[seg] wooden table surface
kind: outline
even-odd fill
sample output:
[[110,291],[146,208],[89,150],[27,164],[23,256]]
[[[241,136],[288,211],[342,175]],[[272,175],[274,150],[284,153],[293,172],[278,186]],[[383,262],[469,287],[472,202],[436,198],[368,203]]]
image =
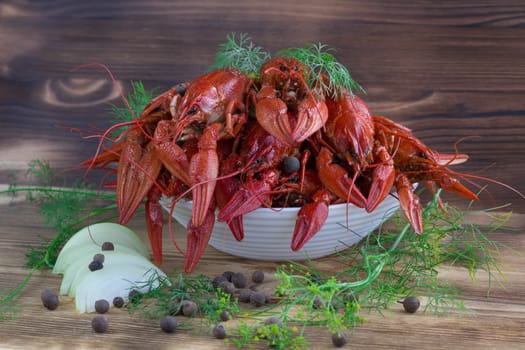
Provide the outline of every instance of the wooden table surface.
[[[386,116],[411,128],[425,143],[442,152],[452,152],[458,140],[460,151],[470,155],[469,161],[456,170],[501,181],[522,191],[525,156],[525,4],[521,1],[346,1],[214,1],[46,1],[2,0],[0,6],[0,184],[7,184],[14,175],[21,180],[30,159],[49,160],[56,169],[72,169],[95,152],[96,140],[85,140],[69,129],[108,128],[108,115],[109,103],[119,103],[118,90],[103,70],[94,68],[72,69],[94,61],[108,66],[126,92],[131,80],[144,82],[146,87],[163,89],[198,76],[212,63],[217,47],[230,32],[248,32],[257,44],[273,52],[286,47],[301,46],[307,42],[321,42],[337,48],[336,56],[367,91],[363,97],[375,114]],[[437,317],[423,312],[408,316],[396,306],[382,314],[366,314],[367,321],[354,332],[347,348],[388,349],[426,348],[445,349],[525,349],[525,275],[522,270],[525,241],[525,201],[507,188],[492,184],[475,207],[486,208],[511,202],[513,232],[495,233],[492,238],[514,249],[502,249],[504,288],[495,285],[487,297],[487,275],[481,272],[473,283],[464,269],[445,269],[441,275],[462,291],[466,304],[475,315]],[[186,331],[171,335],[162,334],[157,325],[111,310],[111,333],[95,336],[90,327],[91,316],[76,314],[72,301],[65,298],[58,311],[48,312],[40,306],[39,294],[45,287],[58,288],[61,279],[49,272],[36,273],[19,298],[21,308],[17,319],[0,324],[0,348],[160,348],[225,348],[220,340]],[[11,207],[3,197],[0,202],[0,289],[15,288],[25,276],[25,246],[39,242],[39,235],[53,237],[32,204],[22,201]],[[215,274],[225,270],[252,270],[260,267],[270,272],[277,264],[238,259],[208,248],[196,272]],[[308,334],[313,348],[332,347],[326,332],[315,329]],[[183,265],[174,248],[166,254],[166,270]],[[144,235],[145,223],[138,216],[129,225]],[[465,201],[446,196],[449,201],[465,206]],[[70,181],[81,174],[71,171]]]

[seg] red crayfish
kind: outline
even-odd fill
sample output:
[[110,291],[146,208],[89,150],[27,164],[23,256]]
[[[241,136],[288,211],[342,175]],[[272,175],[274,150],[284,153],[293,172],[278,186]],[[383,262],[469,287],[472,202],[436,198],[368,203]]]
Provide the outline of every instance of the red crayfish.
[[[373,116],[364,101],[345,89],[336,95],[318,89],[314,92],[307,80],[312,69],[294,57],[277,57],[264,63],[256,79],[234,69],[219,69],[203,75],[190,82],[177,85],[152,100],[140,115],[131,122],[115,125],[111,130],[124,126],[128,127],[109,147],[83,163],[84,167],[113,171],[108,165],[116,162],[116,189],[120,223],[127,223],[144,199],[149,238],[156,264],[162,264],[163,211],[158,202],[163,197],[172,198],[174,203],[182,197],[193,201],[192,215],[187,227],[187,245],[184,268],[187,273],[194,270],[209,240],[216,219],[227,222],[236,240],[243,240],[244,234],[242,215],[263,206],[270,207],[300,206],[291,244],[291,250],[299,250],[321,229],[328,215],[330,203],[351,203],[370,212],[389,195],[396,195],[403,211],[416,233],[423,231],[419,199],[413,191],[415,183],[424,182],[475,201],[478,197],[458,181],[463,175],[452,172],[447,165],[466,160],[466,155],[443,155],[429,148],[407,128],[384,117]],[[101,137],[101,143],[108,139],[109,131]]]

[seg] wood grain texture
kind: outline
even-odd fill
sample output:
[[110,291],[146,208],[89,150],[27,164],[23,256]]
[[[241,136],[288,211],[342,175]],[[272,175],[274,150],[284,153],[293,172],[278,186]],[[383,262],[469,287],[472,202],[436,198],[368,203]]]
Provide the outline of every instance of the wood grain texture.
[[[363,97],[375,114],[384,115],[409,127],[427,144],[441,152],[453,152],[456,141],[461,152],[469,154],[470,160],[456,170],[499,180],[525,193],[522,177],[525,169],[525,4],[521,1],[348,1],[338,0],[312,1],[158,1],[47,1],[5,0],[0,3],[0,184],[6,184],[14,175],[22,182],[27,163],[33,159],[48,159],[53,166],[66,171],[70,180],[84,175],[75,167],[95,153],[96,141],[75,130],[101,130],[109,126],[109,103],[119,104],[119,85],[127,94],[131,80],[141,80],[149,88],[166,89],[176,83],[195,79],[212,63],[217,46],[233,31],[249,33],[257,44],[273,52],[286,47],[302,45],[307,42],[322,42],[337,48],[336,56],[367,91]],[[507,349],[523,348],[524,292],[523,257],[505,251],[507,289],[497,288],[486,298],[486,280],[481,276],[477,283],[470,283],[465,271],[453,269],[442,274],[463,290],[467,303],[476,313],[476,317],[436,317],[420,314],[408,318],[397,309],[386,312],[384,317],[374,314],[353,334],[351,347],[362,349],[448,348]],[[94,335],[89,328],[90,317],[77,315],[68,299],[57,312],[43,312],[37,296],[44,287],[58,287],[60,280],[48,273],[38,273],[21,296],[22,313],[17,321],[1,324],[0,344],[7,348],[58,348],[103,346],[107,348],[223,348],[222,343],[185,331],[168,337],[147,321],[113,313],[110,335]],[[21,202],[14,207],[0,201],[0,288],[15,287],[24,276],[25,245],[38,241],[39,234],[51,235],[30,204]],[[512,202],[514,233],[498,234],[497,239],[519,251],[524,249],[525,201],[507,188],[491,184],[477,207],[483,208]],[[198,271],[213,274],[228,267],[233,270],[263,268],[270,272],[274,265],[230,257],[208,248]],[[313,330],[313,348],[331,346],[323,332]],[[117,80],[114,84],[103,69],[79,66],[95,62],[108,65]],[[181,266],[181,257],[174,250],[167,255],[167,266]],[[131,225],[144,234],[144,222],[137,217]],[[91,173],[87,179],[95,183],[100,180],[100,174]],[[466,205],[465,201],[447,196],[454,203]],[[318,262],[330,267],[330,259]],[[482,186],[487,182],[474,180]]]

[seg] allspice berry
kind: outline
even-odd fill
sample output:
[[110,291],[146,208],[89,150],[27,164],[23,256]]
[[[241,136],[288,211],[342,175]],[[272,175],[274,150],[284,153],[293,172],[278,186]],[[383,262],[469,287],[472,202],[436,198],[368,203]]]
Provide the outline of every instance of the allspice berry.
[[95,316],[92,320],[91,324],[94,331],[98,333],[103,333],[107,331],[109,325],[109,321],[107,317],[102,315],[98,315],[100,316]]
[[41,294],[41,299],[43,304],[46,308],[50,310],[54,310],[58,307],[59,303],[59,300],[58,296],[56,292],[50,289],[45,289]]
[[166,316],[160,320],[160,328],[166,333],[174,333],[177,327],[177,319],[173,316]]

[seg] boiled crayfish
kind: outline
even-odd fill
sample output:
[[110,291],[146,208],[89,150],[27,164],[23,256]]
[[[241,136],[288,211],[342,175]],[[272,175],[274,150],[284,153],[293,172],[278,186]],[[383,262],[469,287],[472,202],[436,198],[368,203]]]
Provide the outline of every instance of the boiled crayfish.
[[[184,269],[188,273],[194,270],[208,242],[216,219],[226,222],[237,240],[244,238],[242,215],[261,207],[301,206],[290,247],[298,251],[320,230],[328,215],[330,203],[351,203],[370,212],[390,194],[398,197],[403,211],[416,233],[424,231],[419,200],[413,190],[415,183],[425,182],[475,201],[478,197],[458,181],[459,175],[449,170],[448,164],[467,160],[466,154],[444,155],[429,148],[407,128],[384,117],[373,116],[365,102],[345,87],[334,93],[327,87],[332,86],[329,74],[319,73],[317,83],[310,82],[316,68],[296,57],[280,56],[261,63],[259,72],[246,73],[233,67],[227,67],[209,72],[192,81],[177,85],[152,100],[140,115],[130,122],[115,125],[111,130],[124,126],[128,127],[110,146],[83,163],[84,167],[114,171],[107,165],[117,163],[116,189],[120,223],[127,223],[144,200],[150,242],[156,264],[162,264],[162,238],[164,221],[159,201],[162,196],[173,198],[173,206],[182,196],[193,201],[192,215],[187,227],[188,235]],[[108,139],[108,132],[101,137],[101,143]]]

